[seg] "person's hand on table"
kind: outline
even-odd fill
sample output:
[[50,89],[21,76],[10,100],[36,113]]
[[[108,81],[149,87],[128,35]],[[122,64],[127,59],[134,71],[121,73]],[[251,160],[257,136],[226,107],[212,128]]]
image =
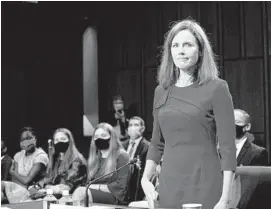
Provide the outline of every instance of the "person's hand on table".
[[141,181],[141,184],[147,200],[150,208],[154,208],[155,207],[154,204],[155,199],[156,201],[157,195],[157,191],[156,193],[155,188],[153,184],[147,179],[143,177]]

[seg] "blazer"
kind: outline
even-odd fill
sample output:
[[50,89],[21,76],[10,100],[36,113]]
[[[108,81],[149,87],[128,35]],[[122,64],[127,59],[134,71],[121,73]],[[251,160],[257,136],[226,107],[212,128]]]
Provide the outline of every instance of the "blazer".
[[[268,164],[268,154],[265,148],[257,146],[256,144],[252,143],[253,139],[254,136],[248,132],[247,136],[248,138],[242,148],[237,158],[237,165],[240,166],[240,165],[247,166],[267,166]],[[241,195],[239,203],[237,207],[237,208],[242,209],[246,209],[250,208],[251,203],[253,205],[253,201],[256,201],[251,199],[252,195],[254,196],[253,193],[258,192],[258,188],[260,184],[260,176],[252,176],[242,175],[240,176],[241,188]]]
[[[146,162],[146,158],[150,142],[148,141],[143,137],[139,143],[136,149],[135,153],[135,157],[139,156],[139,158],[141,162],[141,167],[140,171],[136,165],[132,166],[134,167],[131,176],[128,187],[128,202],[134,201],[143,200],[143,199],[145,195],[141,186],[140,181],[143,175],[144,170]],[[129,143],[130,140],[125,140],[127,141],[123,142],[123,146],[125,149],[126,150],[128,149]]]

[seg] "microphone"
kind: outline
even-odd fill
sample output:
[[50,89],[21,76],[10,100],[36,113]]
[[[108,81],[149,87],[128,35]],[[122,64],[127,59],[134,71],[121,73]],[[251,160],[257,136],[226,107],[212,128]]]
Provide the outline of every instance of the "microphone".
[[49,163],[47,167],[46,174],[47,175],[49,175],[50,174],[52,170],[53,158],[53,152],[52,154],[53,144],[52,139],[48,139],[48,151]]
[[90,186],[94,183],[112,174],[117,172],[123,168],[129,165],[134,164],[138,161],[137,158],[133,158],[135,159],[132,159],[127,163],[112,171],[95,179],[89,182],[89,183],[86,188],[85,194],[86,196],[85,203],[85,207],[88,207],[89,203],[89,199],[88,192]]
[[140,169],[141,171],[141,161],[139,157],[139,156],[138,154],[136,159],[133,160],[136,160],[135,164],[139,171]]

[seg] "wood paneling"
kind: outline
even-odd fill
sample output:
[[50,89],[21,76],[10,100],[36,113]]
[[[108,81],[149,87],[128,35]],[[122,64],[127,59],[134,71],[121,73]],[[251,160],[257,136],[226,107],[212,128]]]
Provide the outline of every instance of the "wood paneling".
[[252,60],[248,61],[225,61],[225,79],[228,83],[232,95],[235,108],[242,109],[246,111],[251,115],[252,119],[252,132],[264,132],[264,107],[263,98],[264,100],[263,91],[263,71],[262,60]]
[[[133,107],[137,110],[135,111],[140,114],[141,110],[140,101],[141,88],[140,79],[140,70],[137,69],[133,70],[126,69],[116,73],[116,93],[120,94],[125,102],[125,108]],[[112,96],[115,94],[111,94]],[[129,91],[126,90],[129,89]]]
[[267,9],[268,23],[268,32],[269,46],[269,55],[271,55],[271,2],[266,2],[267,4]]
[[[148,67],[151,66],[157,66],[159,62],[159,60],[158,56],[160,52],[159,48],[160,44],[159,42],[161,34],[159,32],[159,24],[160,22],[156,20],[159,20],[159,10],[155,9],[154,9],[150,6],[148,7],[147,7],[144,13],[145,15],[145,20],[143,24],[144,26],[144,41],[143,46],[145,50],[144,54],[145,54],[144,66]],[[154,3],[154,8],[158,8],[157,7]]]
[[178,2],[160,2],[161,4],[161,34],[162,34],[161,38],[160,38],[162,42],[163,42],[165,35],[169,30],[174,23],[175,22],[178,20],[178,10],[175,9],[178,7]]
[[179,9],[178,16],[180,20],[184,19],[185,18],[190,18],[196,20],[198,20],[198,2],[191,2],[193,1],[189,2],[188,1],[186,2],[179,2]]
[[148,132],[152,132],[153,121],[153,117],[152,113],[153,109],[153,105],[154,91],[156,87],[158,84],[156,80],[157,72],[157,68],[150,68],[146,70],[145,83],[145,107],[146,117],[145,115],[146,131]]
[[241,49],[240,36],[240,12],[239,3],[237,2],[223,2],[222,4],[221,2],[222,8],[223,28],[222,35],[223,33],[223,41],[224,57],[225,59],[234,58],[239,58],[241,54],[240,53]]
[[217,17],[217,3],[211,2],[201,2],[200,5],[200,22],[203,28],[204,28],[213,47],[213,49],[216,54],[218,53],[218,42]]
[[254,143],[259,146],[264,147],[266,147],[265,137],[264,133],[253,133],[253,134],[255,138],[253,142]]
[[245,24],[245,38],[246,52],[246,56],[250,57],[255,56],[262,56],[263,54],[262,36],[263,36],[262,32],[261,15],[261,7],[262,2],[244,2],[244,6]]

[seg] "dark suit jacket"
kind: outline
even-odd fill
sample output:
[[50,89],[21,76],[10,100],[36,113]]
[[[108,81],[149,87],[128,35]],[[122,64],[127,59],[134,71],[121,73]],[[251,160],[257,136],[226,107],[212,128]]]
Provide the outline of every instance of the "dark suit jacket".
[[[145,195],[142,188],[140,183],[144,170],[146,161],[146,157],[150,143],[149,141],[148,141],[143,137],[138,145],[137,149],[136,149],[134,157],[136,158],[138,155],[141,162],[141,170],[140,170],[134,165],[133,173],[132,173],[129,184],[128,189],[128,200],[129,202],[134,201],[143,200],[143,199]],[[129,145],[129,139],[122,143],[126,151],[127,150]]]
[[[253,135],[251,134],[247,134],[248,139],[247,140],[243,146],[237,158],[237,165],[240,166],[240,165],[247,166],[267,166],[268,164],[268,155],[266,149],[263,148],[258,146],[251,142],[254,140],[252,139]],[[246,209],[250,208],[250,205],[252,205],[254,200],[251,199],[253,193],[257,192],[260,181],[260,177],[256,176],[241,176],[240,181],[241,179],[241,198],[237,208],[242,209]]]
[[6,155],[1,161],[1,180],[5,181],[9,181],[11,180],[11,176],[9,175],[9,171],[12,164],[12,158],[10,156]]

